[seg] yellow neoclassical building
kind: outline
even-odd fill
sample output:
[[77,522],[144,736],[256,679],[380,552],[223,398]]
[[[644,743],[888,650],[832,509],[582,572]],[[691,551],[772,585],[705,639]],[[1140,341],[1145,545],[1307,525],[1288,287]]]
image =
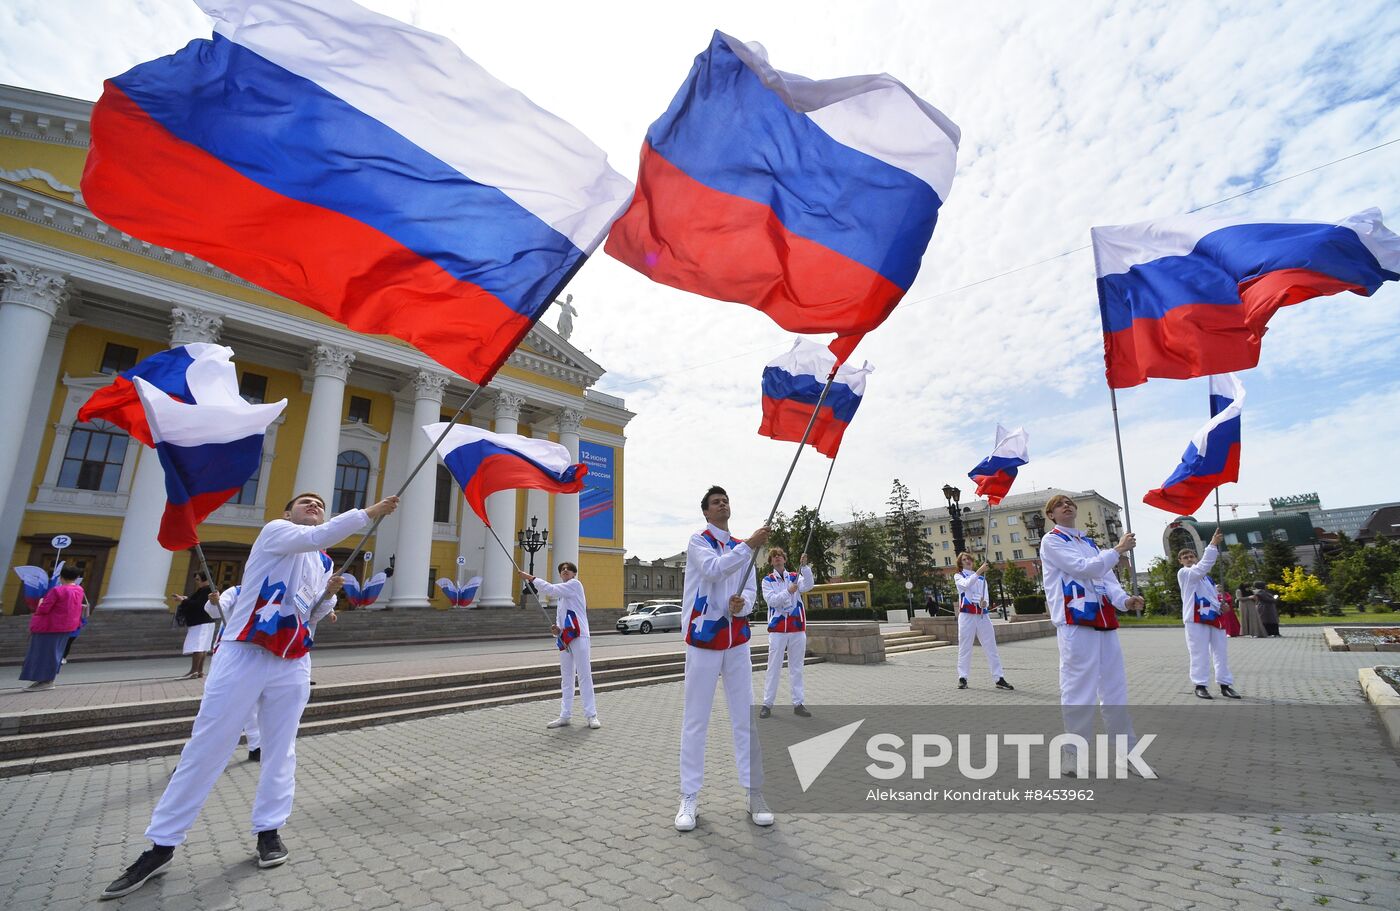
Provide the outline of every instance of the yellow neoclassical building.
[[[203,546],[219,584],[236,582],[254,537],[295,491],[319,490],[335,512],[394,494],[430,444],[418,427],[453,415],[475,386],[396,339],[354,333],[311,310],[265,291],[192,256],[142,242],[101,222],[84,206],[78,186],[87,149],[90,102],[0,85],[0,429],[0,542],[3,612],[26,611],[14,565],[53,566],[56,535],[72,539],[61,558],[79,566],[98,610],[168,610],[170,594],[187,590],[195,568],[192,553],[168,553],[155,540],[164,501],[163,475],[155,455],[112,425],[78,423],[77,410],[92,392],[141,359],[179,343],[216,342],[234,349],[241,391],[249,401],[289,401],[267,436],[259,473],[200,528]],[[539,575],[562,559],[577,561],[596,607],[622,607],[624,428],[632,416],[621,399],[591,389],[605,370],[542,323],[533,330],[469,412],[474,425],[559,441],[591,469],[584,493],[559,497],[536,491],[501,492],[487,503],[492,526],[523,566],[529,560],[515,545],[516,531],[532,523],[549,532],[549,545],[534,558]],[[482,577],[481,606],[510,606],[518,593],[511,564],[435,457],[406,490],[401,507],[367,544],[373,561],[354,568],[360,577],[393,563],[396,572],[383,598],[392,607],[447,607],[433,579]],[[353,537],[331,556],[348,557]]]

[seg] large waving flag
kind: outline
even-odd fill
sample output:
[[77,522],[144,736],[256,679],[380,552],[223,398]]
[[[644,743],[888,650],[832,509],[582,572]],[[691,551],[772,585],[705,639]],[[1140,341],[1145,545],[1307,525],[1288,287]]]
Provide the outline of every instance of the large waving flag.
[[436,583],[446,596],[453,607],[465,608],[470,606],[475,600],[482,581],[482,576],[474,576],[459,588],[452,580],[445,577],[439,578]]
[[[537,489],[555,493],[572,494],[582,491],[586,465],[572,463],[567,448],[558,443],[511,434],[497,434],[472,426],[454,424],[437,446],[437,452],[463,491],[466,501],[485,524],[490,525],[485,502],[486,498],[497,491],[511,489]],[[435,443],[448,425],[444,422],[423,426],[423,430]]]
[[975,482],[977,495],[986,497],[991,505],[996,505],[1008,494],[1020,467],[1029,463],[1027,432],[1021,426],[1009,432],[999,423],[996,428],[995,443],[992,453],[968,473],[968,477]]
[[133,381],[140,378],[176,400],[191,404],[197,403],[203,395],[219,396],[218,389],[237,388],[236,372],[231,362],[234,352],[229,347],[205,343],[191,343],[152,355],[116,377],[111,384],[96,391],[80,409],[77,416],[80,422],[104,420],[122,429],[146,446],[155,446],[147,420]]
[[215,35],[107,81],[91,119],[91,146],[82,182],[85,201],[105,221],[146,241],[186,251],[362,332],[397,336],[476,384],[486,383],[588,254],[598,245],[632,189],[587,137],[486,72],[449,41],[342,0],[195,0],[215,21]]
[[761,46],[716,32],[665,113],[649,128],[641,153],[637,189],[629,209],[615,225],[604,249],[610,254],[655,281],[715,299],[738,302],[762,310],[787,331],[838,334],[830,349],[844,362],[864,334],[880,324],[912,285],[954,176],[960,131],[952,121],[890,76],[881,74],[816,81],[772,69]]
[[259,468],[266,429],[286,407],[286,399],[275,403],[251,405],[238,398],[236,385],[220,390],[221,395],[208,395],[198,404],[179,403],[140,377],[134,380],[165,475],[167,502],[157,537],[160,544],[168,550],[181,550],[198,544],[197,525],[237,493]]
[[372,575],[362,587],[357,579],[352,573],[342,573],[340,577],[343,581],[342,591],[346,596],[349,603],[356,608],[366,608],[374,604],[383,590],[388,580],[388,572],[382,571]]
[[867,376],[874,370],[867,361],[860,370],[843,365],[837,369],[836,376],[812,424],[813,412],[837,360],[828,349],[805,339],[797,339],[790,350],[769,363],[764,369],[762,379],[762,422],[758,433],[776,440],[801,441],[810,422],[813,427],[806,441],[829,458],[835,458],[845,431],[863,399]]
[[1153,377],[1181,379],[1244,370],[1257,365],[1266,324],[1281,307],[1348,290],[1369,297],[1382,282],[1400,279],[1400,238],[1384,226],[1379,209],[1371,208],[1333,224],[1192,215],[1122,226],[1092,228],[1091,233],[1096,262],[1108,384],[1114,388],[1136,386]]
[[1239,476],[1241,441],[1241,415],[1245,394],[1242,384],[1233,373],[1210,377],[1210,394],[1211,418],[1194,436],[1184,452],[1180,464],[1160,488],[1148,492],[1144,497],[1144,503],[1178,515],[1191,515],[1203,504],[1210,493],[1222,484],[1237,481]]

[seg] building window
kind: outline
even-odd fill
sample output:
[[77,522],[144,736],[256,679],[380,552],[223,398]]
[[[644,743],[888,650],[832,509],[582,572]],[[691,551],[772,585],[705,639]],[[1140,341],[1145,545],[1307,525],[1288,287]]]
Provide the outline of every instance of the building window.
[[941,542],[942,550],[950,550],[950,542],[946,540]]
[[1006,517],[1006,523],[1008,526],[1012,525],[1016,525],[1018,522],[1018,517],[1014,515]]
[[675,577],[672,573],[668,578],[667,588],[675,588],[676,586]]
[[638,574],[634,572],[630,574],[630,586],[635,589],[638,585]]
[[266,402],[268,378],[263,375],[245,371],[240,381],[239,388],[239,394],[247,402],[251,404],[261,404]]
[[98,373],[109,375],[121,373],[135,366],[138,360],[138,350],[128,346],[112,343],[108,343],[105,347]]
[[1020,549],[1013,549],[1013,559],[1018,560],[1023,559],[1023,551]]
[[1228,533],[1224,535],[1224,543],[1228,546],[1233,546],[1239,543],[1238,535],[1234,533]]
[[348,450],[339,454],[337,461],[335,489],[333,497],[335,514],[365,506],[370,469],[369,459],[363,454],[353,450]]
[[257,468],[234,497],[229,500],[230,504],[245,505],[251,505],[256,504],[259,481],[261,470],[261,458]]
[[943,535],[947,533],[946,526],[941,524],[939,527],[939,535]]
[[641,587],[644,591],[650,588],[650,575],[641,575]]
[[995,560],[999,562],[1003,560],[1003,555],[1001,551],[997,551],[995,554]]
[[992,534],[991,537],[991,544],[1000,544],[1001,542],[999,534]]
[[1286,530],[1281,528],[1276,528],[1271,531],[1273,539],[1286,542],[1288,538]]
[[921,536],[926,538],[930,536],[931,529],[928,527],[921,527]]
[[371,402],[369,398],[351,395],[349,399],[347,422],[369,423],[371,407]]
[[110,492],[117,490],[127,448],[128,436],[106,422],[96,421],[90,424],[75,426],[71,432],[60,469],[57,486],[63,488]]
[[1250,531],[1248,534],[1248,542],[1255,544],[1263,544],[1263,534],[1259,531]]
[[434,498],[434,513],[433,522],[438,523],[447,523],[451,521],[451,509],[453,478],[450,471],[444,465],[438,465]]
[[1009,534],[1011,543],[1018,543],[1020,540],[1020,532],[1013,532]]
[[951,558],[947,556],[943,556],[943,566],[951,566]]
[[993,528],[997,527],[997,520],[993,517],[989,522],[989,527]]

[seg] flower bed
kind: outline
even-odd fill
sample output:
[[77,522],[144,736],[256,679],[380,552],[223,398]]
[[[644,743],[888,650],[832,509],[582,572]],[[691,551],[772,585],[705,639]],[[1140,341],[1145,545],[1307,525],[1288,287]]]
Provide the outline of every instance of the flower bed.
[[1400,696],[1400,667],[1378,667],[1374,669],[1379,677],[1391,686],[1396,692],[1397,696]]
[[1400,652],[1400,627],[1328,627],[1324,629],[1324,637],[1329,649],[1335,651],[1361,651]]

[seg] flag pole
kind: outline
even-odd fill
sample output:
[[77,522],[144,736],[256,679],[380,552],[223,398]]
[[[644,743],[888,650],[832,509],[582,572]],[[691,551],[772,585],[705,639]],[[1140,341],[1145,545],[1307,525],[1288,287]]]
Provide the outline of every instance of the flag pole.
[[[524,571],[516,562],[513,554],[504,544],[491,526],[486,524],[487,529],[510,561],[514,569],[519,573]],[[544,615],[551,628],[555,625],[554,618],[549,615],[538,595],[538,591],[531,581],[526,581],[526,587],[528,591],[536,596],[536,603]],[[565,649],[571,652],[571,644],[566,644]]]
[[807,554],[815,531],[815,524],[820,521],[820,513],[833,471],[836,458],[836,452],[831,456],[831,463],[814,513],[809,522],[809,530],[801,554]]
[[[1127,484],[1116,395],[1116,390],[1110,385],[1110,397],[1121,486],[1123,497],[1123,505],[1126,534],[1132,534],[1131,517]],[[1130,568],[1132,573],[1131,587],[1134,594],[1138,594],[1137,574],[1134,549],[1128,552]]]
[[1217,531],[1221,523],[1221,507],[1218,486],[1214,490],[1214,503]]

